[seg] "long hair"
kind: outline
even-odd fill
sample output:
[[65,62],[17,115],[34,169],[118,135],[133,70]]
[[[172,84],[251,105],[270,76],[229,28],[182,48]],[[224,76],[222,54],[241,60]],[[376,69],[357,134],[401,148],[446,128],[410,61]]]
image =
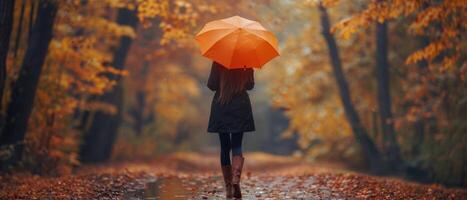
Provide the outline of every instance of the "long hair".
[[220,70],[220,74],[219,79],[220,79],[220,83],[219,87],[220,91],[218,98],[219,104],[223,105],[229,102],[235,95],[244,91],[249,78],[248,75],[247,71],[243,69],[230,69],[230,70],[223,67],[222,66],[222,70]]

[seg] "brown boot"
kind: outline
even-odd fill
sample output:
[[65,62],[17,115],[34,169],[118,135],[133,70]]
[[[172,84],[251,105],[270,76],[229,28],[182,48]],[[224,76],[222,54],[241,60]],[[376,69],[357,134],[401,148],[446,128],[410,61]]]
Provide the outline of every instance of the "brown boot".
[[226,166],[221,166],[222,168],[222,172],[224,180],[226,193],[226,198],[232,198],[232,166],[230,165],[224,165]]
[[240,155],[241,156],[232,156],[232,170],[233,176],[232,180],[233,188],[233,197],[238,198],[242,198],[242,196],[240,186],[241,173],[242,171],[244,161],[244,157]]

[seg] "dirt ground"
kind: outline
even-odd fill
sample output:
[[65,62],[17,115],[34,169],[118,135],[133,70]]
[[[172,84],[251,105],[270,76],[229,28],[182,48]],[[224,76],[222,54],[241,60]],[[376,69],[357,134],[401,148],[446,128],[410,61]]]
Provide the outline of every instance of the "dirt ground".
[[[88,165],[80,167],[74,175],[58,177],[42,177],[23,174],[0,176],[0,199],[159,199],[163,200],[182,199],[224,199],[223,184],[217,155],[202,155],[194,153],[176,153],[146,162],[135,162],[113,163],[102,165]],[[244,199],[392,199],[467,199],[467,189],[447,189],[438,185],[426,185],[414,183],[395,178],[385,177],[375,177],[345,170],[336,165],[323,163],[317,164],[309,164],[292,158],[259,153],[247,153],[244,172],[242,176],[242,188]]]

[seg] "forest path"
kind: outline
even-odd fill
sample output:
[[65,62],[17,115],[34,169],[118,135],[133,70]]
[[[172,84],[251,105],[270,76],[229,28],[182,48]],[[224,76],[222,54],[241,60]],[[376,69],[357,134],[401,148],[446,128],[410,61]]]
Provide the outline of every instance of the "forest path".
[[[189,199],[224,199],[223,184],[218,157],[214,155],[202,155],[194,153],[176,153],[156,159],[150,162],[136,162],[114,163],[92,166],[88,165],[80,168],[75,175],[64,176],[56,178],[47,178],[27,175],[19,176],[0,176],[0,199],[30,199],[34,197],[40,199],[160,199],[164,200]],[[447,189],[437,185],[425,185],[412,183],[394,178],[370,176],[344,170],[338,166],[329,164],[312,165],[289,157],[277,156],[261,153],[247,153],[245,157],[245,166],[242,178],[242,188],[244,199],[409,199],[467,199],[467,189]]]

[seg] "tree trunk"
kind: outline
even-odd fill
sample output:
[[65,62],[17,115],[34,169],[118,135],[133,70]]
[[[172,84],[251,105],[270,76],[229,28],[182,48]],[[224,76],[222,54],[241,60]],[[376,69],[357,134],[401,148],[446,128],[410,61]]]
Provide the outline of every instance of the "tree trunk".
[[[92,117],[87,117],[90,122],[89,128],[86,131],[84,138],[84,142],[80,149],[81,149],[80,156],[81,161],[89,163],[105,161],[109,159],[111,154],[112,149],[120,122],[122,117],[123,97],[123,84],[120,80],[120,76],[109,75],[109,78],[117,81],[117,85],[110,91],[101,96],[97,97],[98,100],[112,105],[116,108],[117,113],[111,114],[98,111],[94,113]],[[125,67],[125,61],[133,39],[129,37],[125,36],[120,39],[120,45],[113,55],[113,65],[116,69],[123,70]],[[122,8],[118,10],[117,23],[121,25],[126,25],[136,29],[138,22],[135,10],[130,10]]]
[[[0,112],[2,108],[3,92],[5,86],[6,76],[6,71],[7,67],[6,64],[9,46],[10,38],[13,26],[13,19],[15,0],[2,0],[0,3]],[[0,125],[4,125],[2,122]],[[3,123],[3,116],[2,121]]]
[[403,163],[402,160],[398,143],[396,137],[392,119],[391,105],[390,86],[389,74],[388,49],[387,22],[380,23],[376,21],[376,60],[377,82],[377,96],[379,111],[380,122],[381,124],[384,142],[383,143],[385,150],[386,157],[391,164],[392,167],[399,169]]
[[[25,5],[26,4],[25,0],[22,0],[22,3],[20,12],[20,16],[17,29],[16,32],[15,45],[13,51],[13,55],[14,63],[16,60],[19,47],[19,45],[22,33],[23,21],[24,17]],[[14,64],[13,66],[15,66]]]
[[41,0],[39,10],[26,53],[20,70],[18,79],[13,86],[6,117],[6,123],[3,129],[1,137],[0,144],[2,147],[9,146],[13,146],[13,155],[1,166],[4,168],[13,164],[21,159],[24,138],[26,134],[29,116],[32,110],[37,87],[42,68],[48,51],[49,44],[52,38],[54,21],[57,10],[57,4],[46,0]]
[[134,122],[133,127],[137,136],[141,136],[143,132],[144,127],[146,123],[146,118],[144,114],[144,112],[146,108],[146,92],[144,88],[146,84],[147,75],[149,67],[149,62],[144,60],[143,65],[140,74],[142,83],[140,87],[136,93],[136,101],[134,109],[132,109],[131,115],[133,116],[134,120]]
[[36,2],[34,1],[31,2],[29,17],[29,21],[28,36],[28,40],[27,38],[28,42],[30,40],[33,27],[34,22],[34,18],[35,14],[34,16]]
[[[142,136],[144,128],[150,121],[154,122],[154,115],[151,110],[147,115],[144,110],[147,110],[148,103],[146,100],[147,95],[145,88],[149,75],[151,77],[149,67],[150,63],[150,59],[144,59],[141,69],[138,73],[141,85],[138,86],[135,97],[136,101],[128,113],[133,116],[134,122],[132,125],[135,132],[137,136]],[[160,44],[156,46],[153,45],[154,41],[158,41],[162,38],[163,33],[162,29],[158,28],[152,28],[154,29],[146,30],[141,33],[139,42],[137,45],[141,48],[161,48]],[[152,23],[155,24],[160,24],[162,20],[158,17],[154,19],[153,18]]]
[[357,112],[354,107],[351,101],[351,97],[347,82],[342,69],[341,62],[339,54],[337,45],[333,35],[330,31],[330,26],[329,17],[327,13],[327,9],[320,3],[319,8],[321,13],[321,17],[322,33],[328,47],[331,62],[336,81],[338,86],[340,95],[341,101],[344,107],[345,113],[346,118],[351,126],[354,136],[359,144],[366,157],[369,162],[370,169],[375,173],[381,173],[383,169],[383,163],[380,157],[380,154],[374,143],[361,123],[360,119]]
[[[420,148],[424,141],[426,129],[425,128],[426,125],[425,120],[423,117],[419,116],[419,118],[414,122],[415,136],[414,142],[412,150],[413,155],[419,156],[420,152]],[[427,73],[428,64],[427,60],[423,59],[417,63],[419,71],[420,74],[424,74]],[[429,45],[430,41],[428,37],[424,36],[423,36],[419,38],[419,44],[421,48],[424,48]],[[420,81],[417,83],[420,84]]]

